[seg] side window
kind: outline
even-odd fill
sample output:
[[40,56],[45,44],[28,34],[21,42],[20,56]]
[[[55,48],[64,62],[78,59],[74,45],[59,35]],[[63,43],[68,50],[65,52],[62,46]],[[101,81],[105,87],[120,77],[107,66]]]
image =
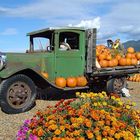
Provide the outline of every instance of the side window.
[[78,33],[68,32],[61,32],[59,38],[59,49],[62,50],[79,50],[79,34]]
[[34,51],[46,51],[48,46],[52,45],[50,43],[50,39],[48,38],[39,37],[35,37],[34,40]]

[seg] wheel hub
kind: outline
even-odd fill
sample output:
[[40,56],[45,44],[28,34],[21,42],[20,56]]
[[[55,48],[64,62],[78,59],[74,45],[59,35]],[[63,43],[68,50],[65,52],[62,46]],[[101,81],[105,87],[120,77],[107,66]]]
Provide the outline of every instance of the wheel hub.
[[24,107],[31,97],[31,90],[30,88],[26,83],[22,82],[17,82],[13,84],[9,87],[7,96],[7,100],[9,104],[13,107],[19,109],[17,108],[21,108]]

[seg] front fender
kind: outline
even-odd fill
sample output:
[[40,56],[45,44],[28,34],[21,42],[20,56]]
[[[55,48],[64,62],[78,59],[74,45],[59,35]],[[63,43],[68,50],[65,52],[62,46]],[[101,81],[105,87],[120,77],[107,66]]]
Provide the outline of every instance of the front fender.
[[30,66],[23,65],[20,63],[16,63],[18,64],[13,64],[7,65],[4,69],[0,71],[0,78],[3,78],[4,79],[9,77],[15,74],[16,73],[20,72],[20,71],[28,69],[33,69],[28,67]]

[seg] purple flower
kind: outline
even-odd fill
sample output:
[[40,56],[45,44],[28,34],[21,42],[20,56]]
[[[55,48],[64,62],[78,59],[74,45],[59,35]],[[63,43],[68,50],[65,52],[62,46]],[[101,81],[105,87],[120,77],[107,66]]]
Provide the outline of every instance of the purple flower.
[[29,140],[37,140],[38,139],[37,136],[36,136],[32,134],[29,135]]
[[25,120],[24,123],[25,125],[29,125],[31,121],[32,120]]

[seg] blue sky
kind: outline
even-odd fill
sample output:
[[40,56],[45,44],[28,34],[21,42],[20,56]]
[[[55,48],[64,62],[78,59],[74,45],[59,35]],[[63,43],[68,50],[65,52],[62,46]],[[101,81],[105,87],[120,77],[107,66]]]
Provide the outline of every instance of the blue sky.
[[6,0],[2,1],[2,0],[0,2],[0,51],[9,52],[13,52],[15,51],[20,52],[24,52],[29,46],[28,38],[26,35],[26,33],[31,31],[48,27],[73,26],[83,26],[89,28],[96,27],[98,30],[98,42],[105,43],[107,39],[111,39],[116,40],[114,39],[120,38],[122,42],[129,40],[140,40],[140,10],[139,5],[140,7],[140,1],[136,0],[77,0],[50,0],[52,1],[46,0]]

